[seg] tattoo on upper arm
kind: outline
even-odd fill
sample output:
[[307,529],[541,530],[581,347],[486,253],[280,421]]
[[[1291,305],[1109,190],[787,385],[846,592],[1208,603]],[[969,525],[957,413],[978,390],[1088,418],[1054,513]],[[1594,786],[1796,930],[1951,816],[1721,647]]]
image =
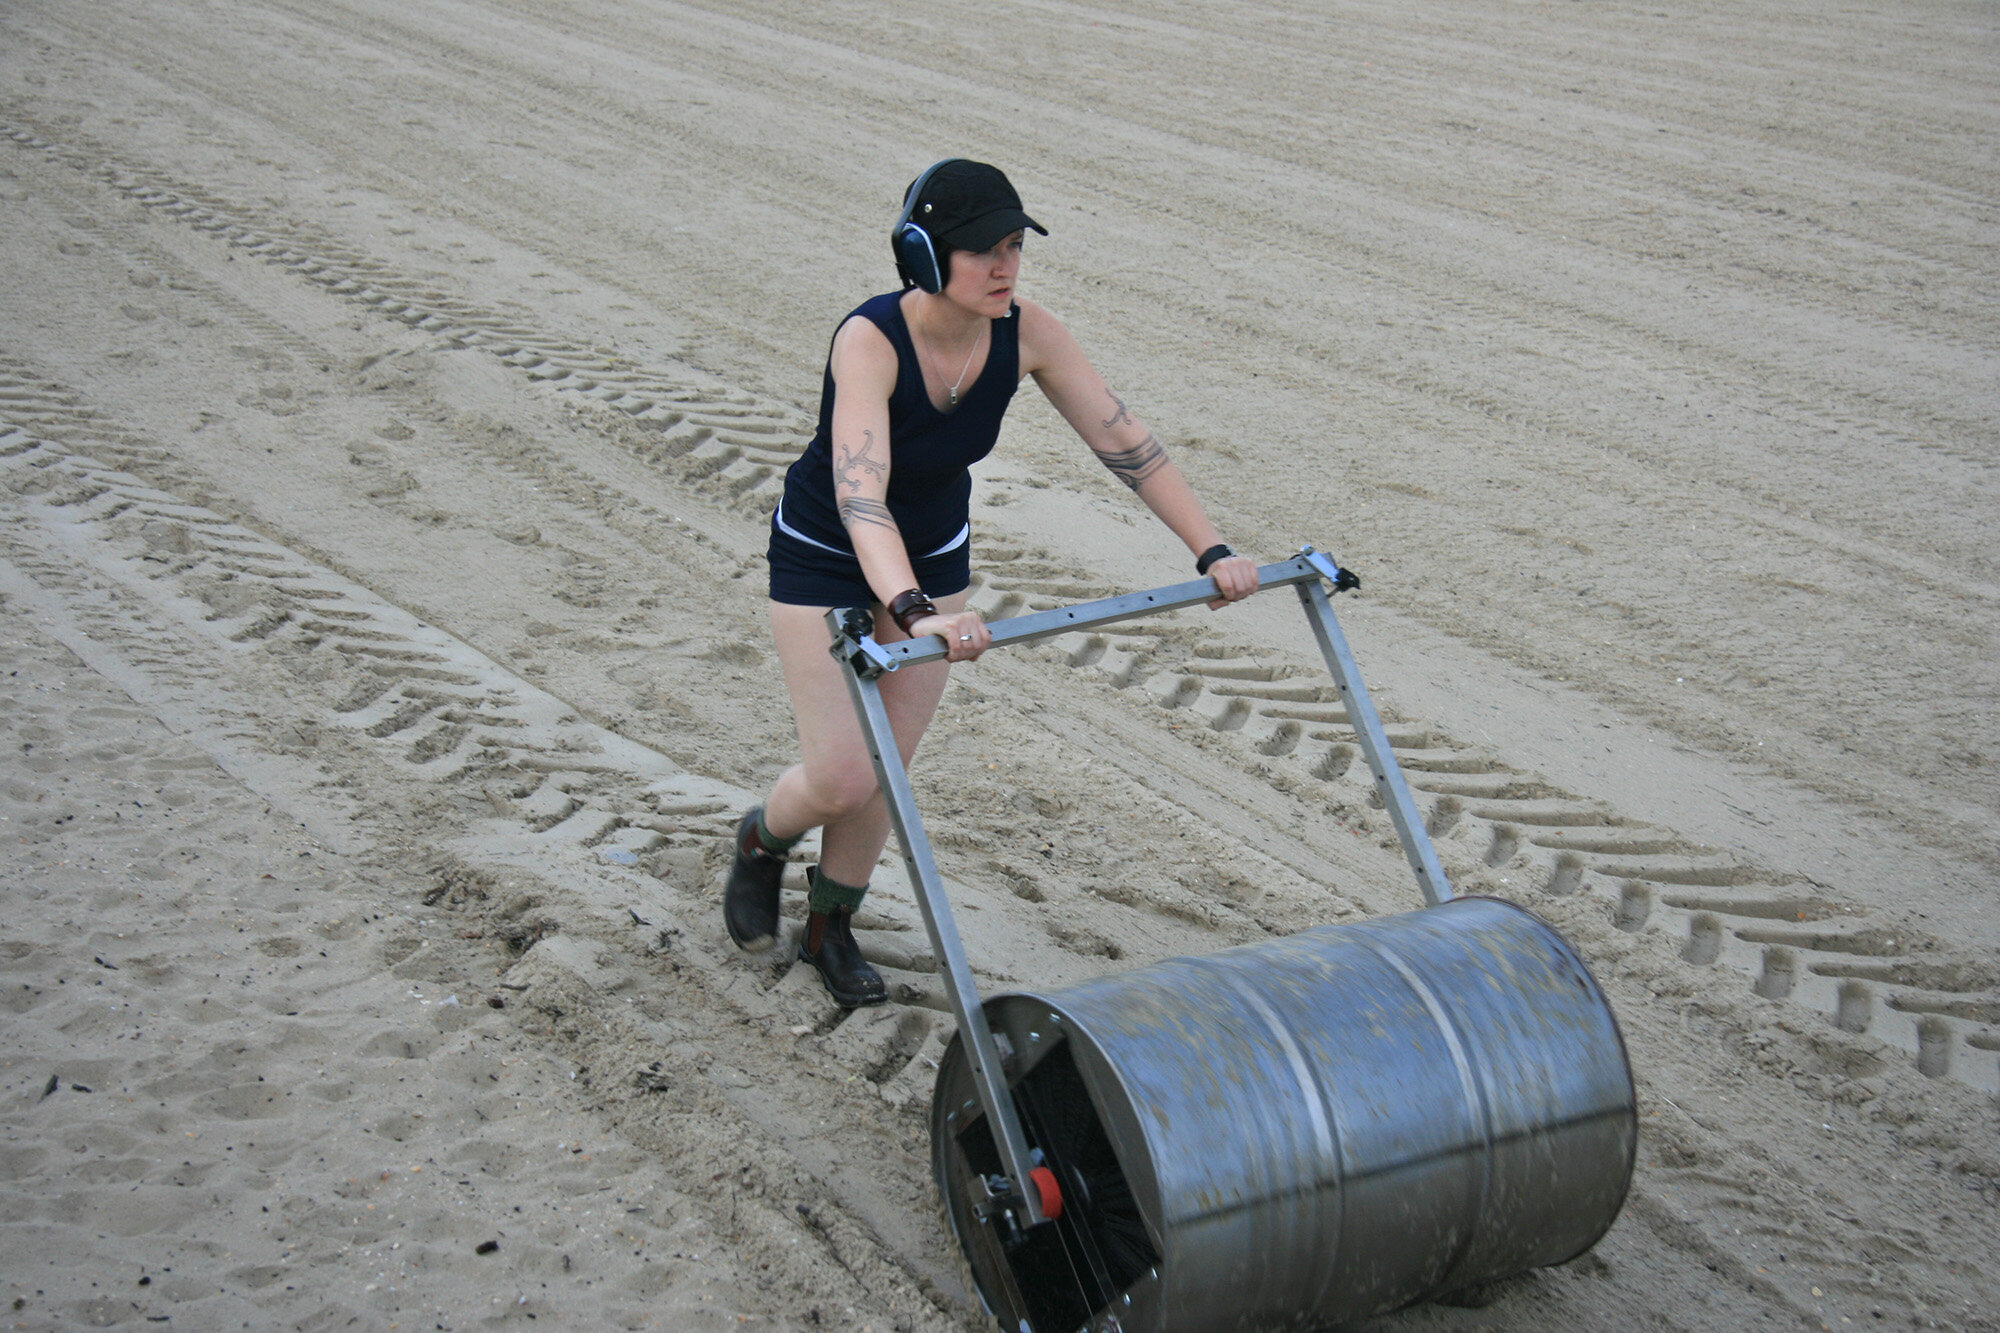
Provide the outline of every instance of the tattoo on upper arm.
[[898,526],[886,505],[881,502],[857,496],[847,496],[838,501],[838,514],[844,526],[852,533],[858,526],[869,525],[883,527],[893,531],[900,531]]
[[1155,435],[1149,432],[1143,441],[1128,449],[1095,449],[1098,459],[1131,490],[1137,491],[1142,483],[1157,473],[1168,462],[1166,453]]
[[1109,429],[1120,424],[1134,424],[1134,420],[1130,414],[1124,401],[1113,391],[1107,387],[1106,391],[1116,408],[1114,415],[1100,424],[1105,428]]
[[872,430],[863,430],[861,448],[836,448],[835,475],[837,491],[844,493],[858,492],[862,488],[864,476],[879,478],[886,477],[889,471],[887,460],[875,458],[875,437]]

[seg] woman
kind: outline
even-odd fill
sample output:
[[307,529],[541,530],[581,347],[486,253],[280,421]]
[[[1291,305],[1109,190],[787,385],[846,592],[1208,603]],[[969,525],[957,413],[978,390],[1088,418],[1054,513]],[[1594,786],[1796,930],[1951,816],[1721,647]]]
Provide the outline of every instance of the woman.
[[1197,571],[1216,577],[1222,605],[1256,591],[1256,566],[1224,545],[1180,471],[1097,373],[1061,321],[1015,292],[1026,228],[1043,234],[1002,172],[986,164],[949,158],[913,182],[892,236],[904,289],[868,300],[843,321],[831,342],[816,436],[790,471],[771,527],[769,615],[796,718],[803,757],[739,823],[724,904],[725,924],[738,947],[760,951],[775,942],[780,918],[780,879],[786,855],[811,828],[822,828],[820,860],[812,873],[800,957],[817,968],[834,1000],[850,1008],[886,1000],[883,980],[861,955],[850,926],[891,828],[839,663],[828,652],[827,608],[873,605],[878,642],[937,635],[947,644],[949,660],[900,669],[879,682],[904,763],[908,765],[944,690],[951,662],[975,661],[991,642],[980,615],[968,607],[970,465],[990,452],[1018,381],[1029,375],[1090,448],[1198,556]]

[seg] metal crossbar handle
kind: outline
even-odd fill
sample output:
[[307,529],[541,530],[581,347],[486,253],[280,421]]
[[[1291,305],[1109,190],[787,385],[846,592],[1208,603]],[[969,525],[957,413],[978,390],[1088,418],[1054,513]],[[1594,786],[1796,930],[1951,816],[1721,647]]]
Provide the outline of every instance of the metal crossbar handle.
[[[1002,620],[990,623],[991,647],[1030,642],[1066,632],[1086,630],[1126,620],[1205,603],[1219,595],[1214,578],[1202,579]],[[861,656],[849,660],[858,672],[877,675],[904,666],[944,659],[948,648],[938,635],[881,645],[865,639],[854,646]],[[1337,577],[1338,571],[1327,558],[1307,548],[1299,557],[1259,568],[1259,589]]]
[[[879,689],[879,677],[902,666],[944,659],[949,648],[936,636],[882,645],[871,639],[872,617],[861,608],[828,611],[833,654],[842,661],[879,785],[889,809],[971,1067],[980,1101],[1009,1181],[1006,1209],[1017,1213],[1023,1230],[1046,1221],[1038,1192],[1029,1186],[1032,1158],[1010,1095],[1000,1053],[986,1020]],[[1427,905],[1435,906],[1453,896],[1331,606],[1327,585],[1346,586],[1336,562],[1308,546],[1292,559],[1258,568],[1259,589],[1295,585],[1308,619]],[[989,626],[992,647],[1028,642],[1208,602],[1220,594],[1214,578],[1202,579],[998,621]]]

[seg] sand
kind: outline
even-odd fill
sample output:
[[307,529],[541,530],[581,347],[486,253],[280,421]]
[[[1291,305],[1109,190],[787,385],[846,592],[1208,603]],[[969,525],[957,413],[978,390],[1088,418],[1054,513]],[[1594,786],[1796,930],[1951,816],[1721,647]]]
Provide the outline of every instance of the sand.
[[[764,518],[808,427],[833,321],[892,280],[884,238],[904,181],[945,153],[1001,162],[1042,222],[1023,275],[1184,467],[1237,548],[1276,560],[1310,542],[1364,577],[1338,609],[1454,885],[1539,911],[1591,962],[1625,1031],[1640,1099],[1639,1163],[1624,1214],[1590,1256],[1369,1325],[1386,1330],[2000,1328],[2000,651],[2000,332],[1990,7],[1189,6],[714,5],[48,2],[0,9],[0,982],[0,1320],[6,1327],[980,1329],[930,1184],[928,1097],[952,1020],[900,862],[886,858],[861,925],[894,1002],[850,1017],[786,953],[738,955],[717,912],[721,839],[791,756],[791,723],[762,618]],[[1288,593],[1229,608],[997,654],[955,674],[916,783],[982,989],[1052,986],[1420,903]],[[975,491],[977,605],[995,617],[1184,579],[1187,558],[1027,387]]]

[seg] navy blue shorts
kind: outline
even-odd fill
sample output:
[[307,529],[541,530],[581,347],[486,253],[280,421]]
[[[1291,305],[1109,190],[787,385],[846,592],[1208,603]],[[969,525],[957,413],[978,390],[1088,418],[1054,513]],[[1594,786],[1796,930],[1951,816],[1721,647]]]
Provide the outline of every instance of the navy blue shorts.
[[[868,607],[876,601],[857,558],[812,546],[773,527],[768,552],[770,599],[779,603],[815,607]],[[946,551],[912,561],[918,585],[934,600],[964,591],[970,584],[969,539]]]

